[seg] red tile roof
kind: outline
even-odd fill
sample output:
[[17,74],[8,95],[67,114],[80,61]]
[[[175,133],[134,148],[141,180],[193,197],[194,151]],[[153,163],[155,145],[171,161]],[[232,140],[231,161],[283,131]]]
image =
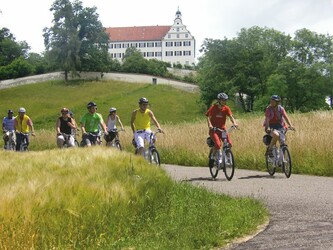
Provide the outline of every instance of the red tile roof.
[[140,27],[124,27],[106,28],[106,33],[110,34],[109,35],[110,41],[114,42],[129,41],[152,41],[161,40],[171,28],[171,26],[142,26]]

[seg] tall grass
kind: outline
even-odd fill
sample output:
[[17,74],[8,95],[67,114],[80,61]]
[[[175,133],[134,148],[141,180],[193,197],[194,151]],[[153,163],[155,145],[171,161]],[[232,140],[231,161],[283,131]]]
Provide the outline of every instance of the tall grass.
[[171,249],[208,249],[222,246],[233,239],[252,232],[256,227],[267,219],[267,212],[260,203],[247,198],[235,199],[225,196],[211,193],[206,190],[193,187],[188,184],[178,184],[173,182],[162,169],[148,165],[141,157],[135,157],[131,154],[103,147],[87,148],[20,153],[0,151],[0,249]]
[[[331,126],[333,122],[333,112],[329,111],[319,111],[305,114],[294,113],[289,115],[297,131],[295,132],[291,131],[287,133],[287,143],[291,152],[293,171],[294,174],[305,174],[323,176],[333,176],[333,168],[331,167],[333,147],[331,140],[333,133]],[[162,163],[166,163],[189,166],[207,166],[208,154],[209,149],[205,142],[208,135],[208,129],[205,120],[198,120],[190,123],[186,122],[175,124],[161,124],[166,134],[158,134],[156,144],[161,155],[161,159]],[[266,148],[262,141],[264,130],[262,126],[263,121],[263,117],[259,115],[245,116],[236,119],[241,128],[232,132],[231,137],[233,144],[233,150],[237,168],[266,171],[265,159],[264,156]],[[43,150],[56,148],[55,137],[54,131],[46,130],[40,130],[35,138],[31,138],[31,150]],[[125,132],[120,132],[120,139],[123,146],[126,151],[133,152],[132,140],[133,135],[129,127],[125,125]],[[232,124],[226,123],[229,127]]]

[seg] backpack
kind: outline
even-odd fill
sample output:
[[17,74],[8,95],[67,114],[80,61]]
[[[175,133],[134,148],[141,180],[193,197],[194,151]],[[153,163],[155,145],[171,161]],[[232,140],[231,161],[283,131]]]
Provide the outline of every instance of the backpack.
[[[282,125],[284,124],[284,120],[282,115],[283,109],[284,108],[280,105],[278,105],[277,111],[277,115],[279,123]],[[267,110],[268,108],[270,112],[270,117],[268,118],[272,119],[274,116],[274,111],[272,107],[270,106],[269,106],[265,109]],[[265,126],[266,118],[263,123],[263,126]]]

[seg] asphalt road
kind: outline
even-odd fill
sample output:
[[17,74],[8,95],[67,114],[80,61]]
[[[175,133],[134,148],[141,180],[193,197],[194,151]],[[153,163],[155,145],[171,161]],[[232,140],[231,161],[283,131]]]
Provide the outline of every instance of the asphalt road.
[[234,177],[231,181],[227,181],[223,173],[220,171],[216,181],[212,180],[208,167],[186,167],[170,165],[164,165],[165,170],[169,173],[172,178],[178,181],[185,181],[195,185],[207,188],[215,192],[224,193],[235,197],[244,196],[251,197],[261,200],[268,208],[271,215],[269,223],[261,232],[245,241],[240,243],[235,243],[228,247],[228,249],[306,249],[312,250],[317,249],[333,250],[333,178],[297,175],[292,175],[288,180],[283,173],[276,173],[272,178],[268,173],[253,171],[236,169]]

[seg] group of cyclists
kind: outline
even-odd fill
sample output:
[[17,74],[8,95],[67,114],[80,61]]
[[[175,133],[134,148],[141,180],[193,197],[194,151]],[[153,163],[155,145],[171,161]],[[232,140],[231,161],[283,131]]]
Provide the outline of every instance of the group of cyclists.
[[32,136],[35,136],[35,133],[33,123],[31,119],[26,113],[26,109],[22,107],[21,106],[18,110],[18,115],[14,117],[14,111],[10,109],[9,111],[8,109],[7,115],[3,120],[2,124],[4,144],[5,150],[7,146],[6,143],[11,137],[15,145],[15,149],[16,151],[20,151],[20,147],[22,142],[25,141],[26,144],[29,145],[29,134],[30,132]]
[[[57,144],[59,148],[63,148],[65,144],[69,147],[75,147],[75,134],[81,129],[82,137],[81,146],[90,146],[95,144],[101,142],[101,131],[103,131],[105,140],[107,144],[115,138],[117,131],[117,123],[124,132],[124,127],[118,115],[115,107],[110,108],[106,124],[101,114],[97,112],[97,105],[94,101],[87,104],[87,112],[82,117],[80,121],[80,129],[75,120],[71,111],[65,107],[61,109],[61,115],[56,122]],[[151,120],[160,132],[164,132],[163,131],[153,112],[148,108],[149,102],[147,98],[143,97],[138,100],[139,107],[132,112],[131,121],[131,127],[133,134],[133,140],[137,150],[138,154],[143,154],[145,140],[149,143],[151,131]],[[278,95],[272,95],[269,104],[265,111],[265,119],[264,124],[265,132],[272,138],[265,154],[271,156],[273,147],[279,139],[283,144],[284,138],[284,131],[287,125],[293,128],[290,120],[284,108],[280,105],[281,99]],[[221,131],[213,128],[218,128],[224,130],[226,129],[226,118],[229,118],[234,127],[239,127],[234,118],[230,108],[226,103],[229,96],[225,93],[219,93],[217,96],[217,102],[210,106],[206,113],[209,135],[214,143],[213,150],[221,152]],[[32,120],[26,113],[26,109],[22,107],[18,109],[18,115],[14,116],[13,110],[8,110],[7,116],[3,118],[2,127],[4,135],[3,138],[5,142],[4,147],[6,147],[6,142],[11,135],[16,143],[16,151],[19,151],[21,142],[26,138],[27,145],[29,145],[29,132],[33,137],[35,134]],[[230,145],[233,145],[229,136],[227,138]]]
[[[117,110],[114,106],[109,109],[109,114],[105,123],[102,115],[97,112],[97,105],[94,101],[87,104],[87,112],[82,117],[80,121],[80,126],[82,134],[81,146],[92,146],[101,142],[101,131],[103,131],[105,140],[107,145],[113,141],[117,134],[117,125],[120,126],[121,131],[124,131],[124,127],[119,116],[116,114]],[[131,122],[131,127],[138,154],[144,155],[144,144],[145,140],[149,143],[151,131],[150,124],[151,120],[154,123],[158,130],[162,132],[161,127],[153,113],[148,107],[149,102],[147,98],[143,97],[138,100],[139,108],[132,111]],[[74,137],[77,130],[79,129],[74,118],[70,115],[70,111],[66,108],[61,108],[61,115],[57,120],[56,128],[57,132],[57,143],[60,148],[65,144],[69,147],[75,146],[75,141]]]
[[[272,150],[278,140],[283,144],[285,141],[285,131],[287,127],[294,129],[294,128],[284,108],[280,104],[282,99],[277,95],[272,95],[270,100],[270,104],[266,107],[265,112],[265,117],[264,126],[266,134],[270,136],[271,138],[270,142],[267,148],[265,155],[272,156]],[[210,138],[214,143],[213,152],[213,156],[217,150],[220,156],[221,154],[221,130],[217,130],[213,128],[216,128],[226,130],[226,118],[229,117],[231,122],[232,122],[233,126],[238,127],[230,108],[226,103],[228,99],[228,95],[225,93],[219,93],[217,96],[217,102],[210,107],[206,113],[209,131]],[[227,139],[231,148],[232,144],[229,135],[227,135]]]

